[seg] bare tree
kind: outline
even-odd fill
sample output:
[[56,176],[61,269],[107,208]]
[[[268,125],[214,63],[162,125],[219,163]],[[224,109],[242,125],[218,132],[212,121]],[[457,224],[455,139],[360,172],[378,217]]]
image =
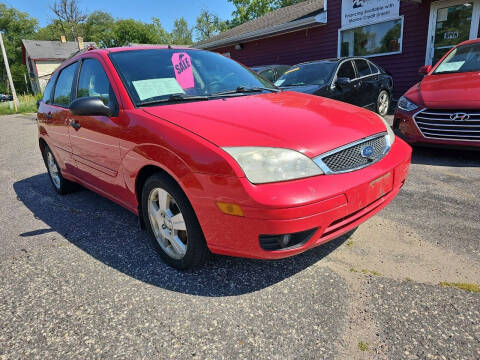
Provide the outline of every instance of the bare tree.
[[55,0],[51,8],[51,9],[56,16],[60,22],[63,31],[66,36],[67,30],[68,29],[72,35],[74,40],[78,37],[78,28],[79,24],[83,22],[87,19],[88,15],[79,8],[78,0]]

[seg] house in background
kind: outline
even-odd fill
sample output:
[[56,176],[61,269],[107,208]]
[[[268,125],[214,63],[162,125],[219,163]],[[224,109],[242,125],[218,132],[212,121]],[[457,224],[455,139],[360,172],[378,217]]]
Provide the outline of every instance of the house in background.
[[34,93],[41,93],[45,87],[51,75],[55,70],[59,66],[67,59],[77,52],[89,46],[96,46],[95,42],[83,42],[83,38],[79,38],[76,42],[67,41],[63,35],[60,41],[22,40],[22,46],[23,62],[27,67],[31,87]]
[[228,56],[248,66],[255,66],[271,64],[287,64],[292,65],[307,61],[348,56],[364,56],[379,64],[392,74],[395,84],[395,94],[396,98],[421,79],[418,70],[421,66],[434,63],[455,45],[462,41],[479,37],[480,7],[480,0],[328,0],[328,8],[326,0],[307,0],[297,4],[276,10],[254,20],[250,21],[196,44],[194,47],[218,52]]

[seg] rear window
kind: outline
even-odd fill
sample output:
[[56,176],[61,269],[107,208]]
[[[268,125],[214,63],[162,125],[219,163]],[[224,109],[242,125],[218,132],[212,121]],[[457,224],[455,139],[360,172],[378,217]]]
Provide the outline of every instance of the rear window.
[[367,61],[365,60],[357,59],[359,60],[355,60],[356,68],[357,66],[358,77],[361,77],[371,75],[371,71]]

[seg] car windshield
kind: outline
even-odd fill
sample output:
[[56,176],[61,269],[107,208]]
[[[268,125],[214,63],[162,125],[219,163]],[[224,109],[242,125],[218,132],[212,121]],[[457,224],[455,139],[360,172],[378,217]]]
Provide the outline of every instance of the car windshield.
[[322,85],[327,84],[336,66],[336,62],[325,61],[321,62],[297,65],[292,67],[283,74],[275,83],[275,85],[280,87],[289,86],[314,85]]
[[473,44],[463,45],[456,48],[446,57],[436,69],[433,74],[456,73],[460,73],[478,71],[480,70],[480,43],[475,43]]
[[233,60],[216,53],[198,50],[178,49],[146,49],[115,52],[111,53],[110,57],[134,102],[137,106],[159,102],[187,100],[206,100],[211,96],[221,93],[231,93],[230,96],[237,96],[253,93],[252,89],[258,89],[259,92],[270,89],[276,91],[272,84]]

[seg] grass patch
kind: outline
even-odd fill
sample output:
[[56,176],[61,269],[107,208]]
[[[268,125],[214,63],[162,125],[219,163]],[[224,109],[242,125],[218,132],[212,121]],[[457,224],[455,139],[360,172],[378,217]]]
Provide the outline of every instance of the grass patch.
[[[19,113],[35,113],[37,110],[36,104],[37,100],[42,96],[40,95],[37,96],[33,95],[22,95],[18,97],[19,103],[18,111],[16,112],[12,102],[9,101],[0,103],[0,115],[5,115]],[[12,103],[12,107],[10,107],[10,103]]]
[[360,271],[364,274],[378,276],[382,276],[382,274],[378,272],[373,270],[363,269]]
[[354,244],[354,241],[352,240],[348,240],[346,244],[346,245],[348,248],[352,248]]
[[367,351],[369,350],[369,346],[368,343],[361,341],[358,343],[358,347],[360,351]]
[[456,283],[444,282],[440,282],[440,285],[444,287],[453,287],[467,291],[474,292],[480,292],[480,285],[475,284],[463,283]]
[[352,267],[348,270],[351,272],[357,272],[359,271]]

